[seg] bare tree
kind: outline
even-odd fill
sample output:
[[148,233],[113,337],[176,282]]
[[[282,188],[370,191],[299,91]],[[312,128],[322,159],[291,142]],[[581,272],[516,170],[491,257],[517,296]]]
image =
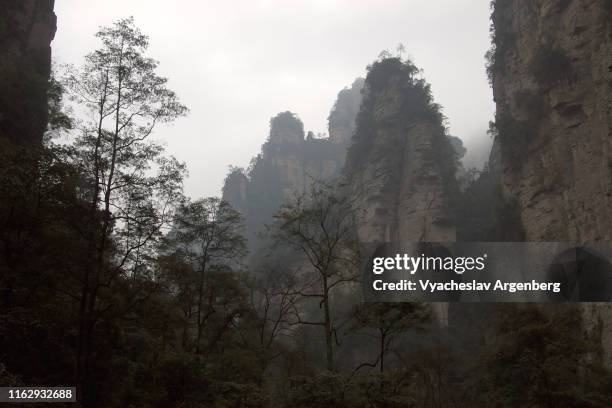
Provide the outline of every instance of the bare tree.
[[261,322],[258,332],[260,345],[263,350],[270,350],[279,337],[284,336],[291,336],[292,327],[294,322],[293,317],[293,308],[299,297],[295,290],[295,277],[291,274],[278,268],[270,267],[266,267],[266,270],[260,272],[258,277],[253,280],[249,286],[252,292],[251,298],[253,309],[257,312]]
[[373,363],[363,363],[354,370],[354,373],[363,367],[374,367],[379,365],[381,374],[385,370],[385,358],[390,352],[394,342],[398,336],[413,328],[417,328],[432,319],[431,311],[426,305],[419,303],[365,303],[357,305],[353,308],[353,317],[354,321],[350,331],[363,332],[376,338],[379,346],[379,350],[377,360]]
[[[227,203],[217,198],[206,198],[182,204],[177,212],[174,227],[167,242],[167,246],[174,256],[182,261],[187,267],[182,269],[185,274],[175,281],[179,283],[178,289],[183,300],[187,318],[194,317],[196,326],[195,345],[195,353],[199,355],[203,352],[203,339],[204,329],[210,319],[217,315],[219,311],[233,308],[224,318],[220,332],[226,330],[242,309],[242,304],[230,305],[233,300],[241,298],[238,293],[228,293],[240,291],[239,286],[226,272],[237,269],[246,253],[246,242],[242,234],[241,215]],[[215,337],[215,342],[220,339],[220,335]],[[210,341],[207,348],[211,347]]]
[[277,241],[292,246],[303,258],[295,261],[295,266],[301,263],[308,266],[302,277],[302,282],[294,292],[302,299],[315,299],[322,310],[320,319],[305,318],[298,302],[292,302],[293,316],[295,324],[320,326],[324,330],[326,346],[326,366],[329,371],[334,371],[334,344],[337,338],[332,309],[332,292],[358,280],[358,248],[353,229],[354,225],[353,216],[350,203],[347,199],[341,198],[333,186],[322,184],[315,184],[309,194],[300,196],[283,205],[275,217],[278,223],[275,233]]

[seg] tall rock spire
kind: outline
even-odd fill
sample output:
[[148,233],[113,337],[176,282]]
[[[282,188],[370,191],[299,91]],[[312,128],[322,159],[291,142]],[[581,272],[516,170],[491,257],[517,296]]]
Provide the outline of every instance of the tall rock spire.
[[433,102],[429,85],[417,76],[419,71],[411,62],[404,62],[397,58],[386,58],[373,64],[370,68],[365,83],[361,108],[357,117],[356,130],[346,158],[344,170],[348,185],[348,193],[353,197],[358,217],[358,233],[362,241],[371,242],[399,241],[403,240],[454,241],[456,236],[452,205],[457,186],[455,179],[456,155],[443,126],[443,119],[438,106]]

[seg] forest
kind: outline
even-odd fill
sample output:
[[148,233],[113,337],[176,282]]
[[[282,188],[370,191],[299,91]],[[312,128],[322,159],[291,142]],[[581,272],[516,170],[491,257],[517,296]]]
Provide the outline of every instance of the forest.
[[[41,143],[24,143],[14,134],[22,118],[0,128],[0,386],[77,386],[79,403],[64,406],[101,407],[550,407],[612,407],[612,371],[601,356],[606,352],[600,340],[585,333],[583,311],[577,305],[495,304],[449,304],[441,322],[438,303],[362,303],[361,268],[365,259],[363,237],[383,241],[444,239],[452,231],[457,240],[508,241],[525,239],[520,200],[505,198],[499,184],[500,166],[492,158],[484,170],[463,169],[461,140],[448,135],[443,114],[419,68],[401,53],[384,52],[367,67],[367,76],[341,92],[329,118],[330,128],[348,129],[352,137],[335,145],[305,132],[298,115],[288,111],[271,118],[270,136],[248,169],[231,168],[220,197],[187,197],[183,189],[188,165],[167,153],[155,136],[158,126],[179,121],[190,112],[159,71],[147,37],[131,18],[122,18],[95,33],[99,45],[79,65],[54,67],[44,86],[47,101],[39,119],[46,124]],[[516,97],[516,108],[529,113],[515,121],[510,110],[499,112],[490,132],[503,143],[518,132],[521,141],[501,146],[501,156],[516,173],[529,164],[525,156],[543,113],[534,107],[543,103],[535,93],[524,92]],[[532,75],[546,88],[565,80],[571,62],[558,48],[547,45],[533,58]],[[515,41],[498,28],[488,62],[492,82],[504,76],[503,50]],[[304,176],[299,187],[274,165],[280,156],[321,177]],[[498,3],[498,14],[493,13],[493,32],[510,13]],[[411,199],[428,205],[419,212],[402,209]],[[38,74],[22,70],[22,82],[41,83]],[[411,232],[401,225],[402,218],[417,226]]]

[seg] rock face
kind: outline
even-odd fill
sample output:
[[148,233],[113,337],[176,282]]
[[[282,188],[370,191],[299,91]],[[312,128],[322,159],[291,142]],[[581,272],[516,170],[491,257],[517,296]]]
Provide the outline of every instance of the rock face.
[[[580,243],[594,241],[608,241],[612,239],[612,5],[609,0],[497,0],[493,9],[494,47],[491,54],[490,70],[497,109],[496,123],[500,145],[503,189],[506,197],[516,199],[527,241],[574,241]],[[609,304],[585,306],[585,327],[599,337],[608,364],[612,364],[612,309]]]
[[506,193],[518,199],[527,241],[566,240],[582,242],[612,239],[612,152],[612,6],[609,0],[527,1],[523,0],[497,1],[493,16],[495,28],[495,60],[492,68],[494,93],[497,109],[498,130],[501,143],[503,181]]
[[53,11],[54,0],[5,0],[0,3],[0,133],[18,143],[41,143],[47,121],[47,109],[46,92],[51,66],[51,51],[50,44],[56,32],[56,17]]
[[363,101],[357,119],[357,126],[353,142],[348,152],[344,172],[347,182],[347,193],[352,197],[358,218],[358,235],[363,242],[385,242],[407,240],[454,241],[456,236],[452,205],[458,187],[455,180],[456,160],[455,150],[445,132],[438,106],[433,103],[429,87],[423,80],[416,78],[418,69],[408,62],[404,63],[396,58],[388,58],[372,64],[365,82]]
[[330,138],[316,138],[310,131],[306,137],[303,124],[297,116],[290,112],[283,112],[271,119],[269,137],[262,147],[261,153],[252,160],[250,168],[246,171],[239,168],[233,168],[227,177],[223,188],[223,198],[242,213],[245,219],[247,234],[252,250],[258,232],[273,219],[273,215],[285,200],[297,194],[306,193],[313,182],[331,180],[340,173],[346,153],[346,147],[353,133],[355,118],[361,99],[361,88],[364,80],[357,79],[352,86],[341,91],[329,117]]
[[364,78],[357,78],[353,83],[350,88],[343,89],[338,95],[337,100],[332,109],[328,118],[329,124],[329,138],[332,142],[345,145],[349,144],[355,131],[355,119],[358,113],[361,104],[362,96],[362,91],[364,84]]

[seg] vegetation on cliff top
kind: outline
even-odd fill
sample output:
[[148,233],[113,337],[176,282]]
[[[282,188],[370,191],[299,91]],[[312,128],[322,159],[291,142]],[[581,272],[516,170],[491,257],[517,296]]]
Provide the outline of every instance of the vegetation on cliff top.
[[[349,148],[345,165],[345,171],[349,172],[360,167],[368,153],[377,134],[378,129],[391,126],[402,127],[421,121],[443,126],[444,119],[439,105],[434,103],[430,85],[419,75],[421,71],[409,60],[403,60],[397,57],[389,57],[376,61],[368,67],[368,73],[365,80],[364,95],[359,113],[356,120],[356,128],[352,143]],[[393,117],[388,117],[377,116],[377,108],[386,108],[379,106],[381,96],[387,91],[397,93],[398,106],[386,107],[393,110]]]
[[[459,163],[459,155],[462,149],[455,149],[453,142],[458,142],[450,137],[445,126],[446,120],[442,113],[440,105],[434,102],[431,87],[421,75],[422,71],[409,60],[390,56],[386,53],[382,53],[383,58],[376,61],[368,67],[360,110],[357,116],[355,133],[348,151],[343,173],[350,178],[359,173],[370,163],[380,163],[387,168],[387,178],[386,188],[397,189],[402,169],[405,163],[406,146],[410,146],[410,140],[418,135],[414,132],[415,125],[424,125],[428,130],[427,139],[432,145],[422,155],[424,162],[421,168],[423,172],[433,168],[440,177],[445,196],[444,202],[447,207],[448,220],[452,219],[453,207],[458,191],[458,186],[455,177]],[[385,137],[385,143],[377,143],[380,137]]]

